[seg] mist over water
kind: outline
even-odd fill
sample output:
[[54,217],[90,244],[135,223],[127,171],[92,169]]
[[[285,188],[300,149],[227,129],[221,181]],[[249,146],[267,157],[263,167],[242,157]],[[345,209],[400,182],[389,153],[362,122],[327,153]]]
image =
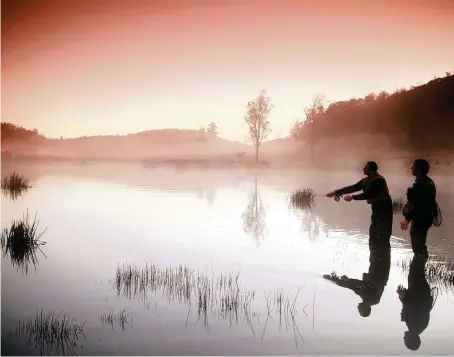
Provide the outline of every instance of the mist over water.
[[[40,229],[48,228],[42,238],[46,242],[39,257],[39,263],[26,274],[12,265],[8,254],[2,258],[2,354],[40,354],[39,343],[28,340],[31,334],[17,332],[18,321],[34,320],[38,310],[64,312],[84,325],[82,335],[72,342],[76,353],[82,355],[122,354],[127,355],[194,355],[201,354],[226,355],[310,353],[315,354],[411,354],[402,341],[406,327],[400,316],[402,305],[396,293],[398,284],[408,285],[405,264],[412,256],[409,234],[399,229],[400,215],[394,218],[390,275],[382,297],[367,318],[361,317],[356,309],[361,297],[322,278],[331,272],[359,279],[369,268],[368,230],[370,221],[370,208],[363,202],[338,202],[318,196],[312,211],[301,211],[290,206],[289,197],[295,189],[307,187],[320,194],[359,181],[362,171],[332,173],[295,170],[189,170],[149,169],[136,165],[100,165],[84,166],[29,165],[17,169],[32,180],[34,187],[14,201],[2,194],[2,227],[6,228],[26,211],[33,217],[36,211]],[[428,284],[438,292],[428,327],[421,335],[420,354],[453,354],[451,341],[454,289],[433,277]],[[449,180],[432,176],[437,184],[439,204],[443,211],[443,226],[429,230],[429,253],[435,258],[454,259],[453,229],[454,191]],[[394,199],[403,195],[414,179],[399,172],[384,172]],[[61,350],[56,347],[45,354],[62,354]]]

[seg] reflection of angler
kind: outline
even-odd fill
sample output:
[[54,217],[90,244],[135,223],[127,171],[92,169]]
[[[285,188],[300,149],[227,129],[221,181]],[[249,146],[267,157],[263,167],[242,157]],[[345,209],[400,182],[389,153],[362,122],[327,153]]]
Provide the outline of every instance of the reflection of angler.
[[428,326],[430,319],[430,313],[437,298],[433,296],[433,292],[439,292],[435,289],[431,289],[425,275],[425,266],[426,260],[422,257],[414,257],[411,263],[408,278],[408,290],[399,285],[397,292],[402,303],[401,320],[405,322],[408,328],[404,336],[404,342],[407,348],[414,351],[419,349],[421,342],[420,335]]
[[324,275],[324,277],[339,286],[353,290],[363,300],[358,305],[358,311],[361,316],[366,317],[370,315],[372,306],[377,305],[380,301],[389,278],[390,268],[391,263],[390,256],[390,248],[385,245],[385,247],[372,249],[370,255],[370,264],[368,273],[364,273],[362,280],[349,278],[345,275],[339,278],[336,274],[328,275]]

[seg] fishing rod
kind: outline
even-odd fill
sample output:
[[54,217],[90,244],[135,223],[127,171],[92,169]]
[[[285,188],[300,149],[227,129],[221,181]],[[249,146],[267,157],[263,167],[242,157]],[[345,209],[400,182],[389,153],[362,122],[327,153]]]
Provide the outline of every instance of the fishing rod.
[[[315,194],[314,196],[317,198],[331,198],[327,196],[326,195],[326,194]],[[341,200],[340,199],[341,197],[336,195],[334,197],[333,195],[333,199],[337,202]]]

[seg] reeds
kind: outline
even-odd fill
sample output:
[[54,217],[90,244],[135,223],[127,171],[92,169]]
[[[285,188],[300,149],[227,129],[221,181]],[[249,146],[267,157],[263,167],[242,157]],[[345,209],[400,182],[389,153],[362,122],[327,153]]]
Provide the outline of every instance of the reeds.
[[1,187],[4,192],[13,200],[15,200],[19,197],[26,191],[32,187],[32,186],[28,178],[18,173],[14,172],[8,176],[3,177],[1,181]]
[[393,212],[395,215],[402,214],[403,208],[405,207],[406,203],[405,199],[401,198],[393,199],[392,202],[392,208]]
[[[138,298],[145,301],[150,293],[160,293],[168,303],[179,302],[189,306],[187,322],[192,308],[197,308],[198,321],[202,321],[205,327],[209,330],[209,318],[227,320],[230,324],[243,322],[249,324],[254,335],[253,319],[259,319],[260,313],[251,311],[257,294],[252,290],[241,290],[239,282],[239,274],[217,274],[213,271],[211,275],[206,272],[199,272],[182,265],[174,268],[159,268],[156,264],[150,263],[142,267],[126,264],[117,267],[116,278],[109,281],[115,284],[118,296],[122,293],[125,298],[132,299]],[[272,319],[271,312],[276,311],[281,320],[285,319],[289,327],[296,323],[298,290],[296,296],[292,298],[288,292],[286,296],[282,290],[277,293],[265,293],[267,315],[264,330],[269,319]]]
[[241,294],[238,284],[239,274],[227,274],[213,275],[210,277],[205,273],[197,272],[185,266],[181,265],[175,268],[170,267],[163,269],[152,263],[147,264],[143,267],[125,264],[117,267],[115,282],[118,296],[122,292],[125,297],[129,299],[138,298],[145,300],[148,292],[156,293],[161,292],[167,301],[177,301],[188,304],[195,304],[199,311],[206,311],[214,307],[215,305],[220,307],[221,311],[233,311],[243,305],[247,293]]
[[13,220],[10,228],[3,229],[0,240],[1,240],[1,245],[4,256],[9,255],[13,266],[21,267],[23,271],[28,272],[28,266],[31,262],[35,267],[38,262],[36,253],[38,249],[44,254],[39,247],[47,243],[40,240],[41,236],[45,233],[46,229],[40,233],[38,231],[38,226],[39,222],[36,218],[36,213],[32,222],[29,218],[28,211],[21,219]]
[[[431,258],[426,262],[425,267],[425,273],[427,281],[441,290],[454,290],[454,262],[446,258],[440,257],[435,258]],[[401,268],[404,273],[408,273],[410,268],[411,263],[411,259],[404,259],[397,262],[396,265]]]
[[41,351],[41,355],[49,354],[52,350],[56,349],[64,355],[70,354],[75,356],[75,349],[77,346],[77,342],[81,337],[85,338],[83,331],[85,323],[78,323],[75,319],[71,319],[62,311],[58,314],[51,312],[45,312],[41,309],[38,314],[33,318],[30,317],[26,322],[19,321],[18,326],[16,330],[16,334],[27,335],[31,346],[39,347]]
[[297,190],[293,192],[290,198],[291,203],[294,208],[303,209],[308,209],[312,208],[312,207],[315,202],[315,198],[316,196],[314,190],[309,188],[305,188],[303,189]]
[[107,313],[102,314],[100,319],[103,324],[111,326],[112,330],[114,330],[114,325],[119,325],[123,331],[125,330],[126,326],[130,326],[132,322],[132,318],[131,318],[129,313],[126,312],[126,308],[117,313],[115,313],[114,309],[112,309]]

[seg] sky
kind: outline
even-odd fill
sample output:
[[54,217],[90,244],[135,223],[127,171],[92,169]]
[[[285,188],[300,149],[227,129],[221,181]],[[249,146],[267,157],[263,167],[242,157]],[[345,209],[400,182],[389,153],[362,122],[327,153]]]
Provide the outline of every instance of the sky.
[[244,119],[246,105],[265,88],[275,107],[269,117],[273,131],[269,138],[285,137],[296,119],[304,117],[303,110],[317,93],[323,93],[330,102],[364,96],[371,92],[390,91],[423,83],[454,70],[454,0],[383,0],[379,1],[351,0],[122,0],[2,0],[2,21],[2,120],[38,130],[50,137],[73,137],[89,135],[124,134],[146,130],[169,128],[198,129],[213,120],[217,123],[220,136],[232,140],[244,141],[248,132]]

